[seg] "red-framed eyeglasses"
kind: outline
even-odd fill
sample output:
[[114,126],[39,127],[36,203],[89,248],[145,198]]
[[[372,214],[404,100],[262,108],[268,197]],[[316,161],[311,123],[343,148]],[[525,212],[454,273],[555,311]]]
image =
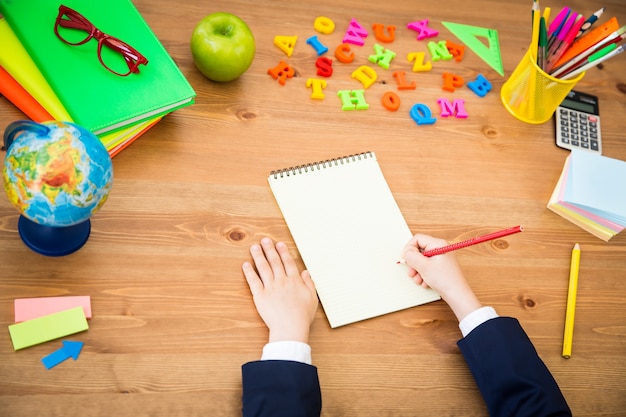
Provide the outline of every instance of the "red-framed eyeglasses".
[[94,37],[98,42],[98,48],[97,52],[99,61],[106,69],[115,74],[121,76],[126,76],[139,73],[139,65],[145,65],[149,62],[144,56],[131,46],[119,39],[105,33],[98,29],[87,19],[82,15],[74,10],[64,5],[60,5],[54,28],[55,33],[60,40],[67,44],[75,46],[85,44]]

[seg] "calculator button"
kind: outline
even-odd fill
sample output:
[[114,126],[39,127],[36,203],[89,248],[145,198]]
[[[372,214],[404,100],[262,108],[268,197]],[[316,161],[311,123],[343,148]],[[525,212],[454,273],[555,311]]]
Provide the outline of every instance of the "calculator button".
[[596,151],[598,151],[599,150],[598,141],[594,141],[593,139],[590,143],[590,149]]
[[598,120],[596,116],[589,116],[589,121],[593,123],[597,123]]

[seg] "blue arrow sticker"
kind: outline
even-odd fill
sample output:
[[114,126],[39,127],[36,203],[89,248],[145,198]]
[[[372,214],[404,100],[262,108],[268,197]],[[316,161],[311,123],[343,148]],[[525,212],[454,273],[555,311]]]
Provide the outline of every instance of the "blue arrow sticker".
[[63,341],[63,347],[43,358],[42,357],[42,361],[47,370],[70,358],[77,359],[82,349],[84,342],[68,341]]

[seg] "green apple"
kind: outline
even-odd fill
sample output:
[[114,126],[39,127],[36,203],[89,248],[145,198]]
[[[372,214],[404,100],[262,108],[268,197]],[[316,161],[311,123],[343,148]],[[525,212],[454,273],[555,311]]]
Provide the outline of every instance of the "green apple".
[[225,82],[233,80],[242,75],[249,67],[254,59],[255,51],[255,39],[248,25],[238,17],[229,13],[220,12],[211,14],[205,17],[198,23],[193,32],[190,44],[193,59],[195,64],[202,74],[212,81]]

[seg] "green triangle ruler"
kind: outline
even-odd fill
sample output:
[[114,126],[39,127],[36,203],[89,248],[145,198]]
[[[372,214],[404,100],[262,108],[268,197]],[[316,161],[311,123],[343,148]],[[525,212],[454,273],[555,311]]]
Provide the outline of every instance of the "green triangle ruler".
[[[497,30],[493,29],[484,28],[449,22],[441,22],[444,26],[464,43],[482,59],[501,75],[504,75],[499,42]],[[488,48],[477,36],[484,37],[488,40],[489,46]]]

